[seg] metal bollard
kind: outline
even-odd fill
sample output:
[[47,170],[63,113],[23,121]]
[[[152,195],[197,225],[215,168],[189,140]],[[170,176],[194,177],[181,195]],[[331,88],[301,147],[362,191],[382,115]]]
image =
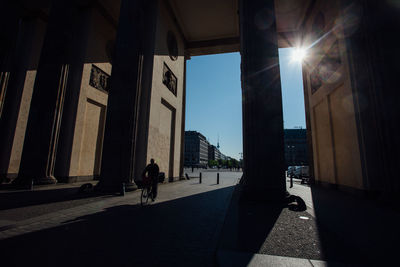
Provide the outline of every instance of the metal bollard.
[[293,176],[290,176],[290,188],[294,187],[293,186]]
[[217,184],[219,184],[220,178],[220,176],[218,172],[217,174]]
[[31,179],[30,190],[33,191],[34,181],[35,180]]
[[199,183],[202,183],[202,173],[200,171],[199,176]]

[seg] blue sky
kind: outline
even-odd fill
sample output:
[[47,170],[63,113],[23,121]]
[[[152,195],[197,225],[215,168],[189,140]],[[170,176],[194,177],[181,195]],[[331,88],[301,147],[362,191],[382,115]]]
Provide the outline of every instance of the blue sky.
[[[186,118],[185,125],[185,130],[193,130],[201,132],[209,140],[211,144],[217,145],[219,135],[220,151],[226,155],[239,159],[242,151],[242,114],[240,72],[240,53],[217,54],[216,55],[193,57],[187,62]],[[304,106],[304,98],[302,90],[302,84],[301,67],[299,62],[296,63],[290,62],[290,49],[280,49],[280,56],[281,74],[284,78],[282,84],[284,119],[285,128],[293,128],[296,126],[301,126],[305,129]]]
[[304,97],[301,65],[301,61],[293,61],[291,57],[293,49],[291,48],[280,48],[279,51],[279,58],[281,79],[282,93],[283,110],[284,122],[284,128],[289,129],[293,128],[298,127],[306,128],[305,123]]

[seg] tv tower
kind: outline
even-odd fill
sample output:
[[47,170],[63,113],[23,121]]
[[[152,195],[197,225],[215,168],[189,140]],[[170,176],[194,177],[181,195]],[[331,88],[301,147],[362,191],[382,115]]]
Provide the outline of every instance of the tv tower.
[[219,141],[219,133],[218,135],[217,146],[218,150],[220,148]]

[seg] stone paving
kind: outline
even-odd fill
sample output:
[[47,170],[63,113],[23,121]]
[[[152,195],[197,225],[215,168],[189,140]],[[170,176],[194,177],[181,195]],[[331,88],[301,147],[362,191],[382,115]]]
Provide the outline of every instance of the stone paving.
[[319,187],[302,185],[295,183],[293,188],[286,187],[290,193],[301,197],[305,202],[307,207],[306,211],[292,211],[286,206],[279,206],[266,203],[258,203],[246,201],[240,201],[240,186],[235,189],[222,231],[217,251],[217,261],[220,266],[361,266],[388,266],[395,265],[397,252],[397,242],[400,235],[400,214],[381,203],[335,190]]
[[[63,209],[27,219],[15,221],[0,228],[1,251],[3,256],[2,263],[7,262],[14,267],[29,264],[44,266],[54,266],[55,262],[59,266],[107,265],[136,266],[148,265],[155,266],[211,266],[214,262],[214,254],[219,234],[234,186],[241,174],[235,173],[221,173],[220,184],[216,184],[216,173],[204,174],[201,185],[198,178],[161,185],[159,189],[159,195],[156,201],[145,207],[140,206],[140,190],[127,193],[123,196],[105,196],[94,201],[71,208]],[[2,216],[7,210],[0,211],[1,220],[7,221],[7,217]],[[20,257],[19,252],[23,252],[24,257]],[[44,209],[47,204],[40,204]]]
[[[291,194],[301,196],[307,206],[306,211],[295,211],[269,204],[244,202],[237,206],[238,188],[236,184],[241,172],[220,171],[220,184],[216,183],[216,171],[209,170],[203,172],[201,185],[198,178],[160,185],[158,200],[146,207],[140,207],[140,190],[126,193],[124,197],[112,195],[68,199],[46,204],[41,200],[29,205],[25,201],[14,203],[12,208],[7,209],[3,202],[0,211],[0,249],[4,266],[23,266],[27,265],[54,266],[198,266],[249,266],[342,266],[387,264],[394,260],[399,232],[400,214],[374,202],[352,196],[333,190],[309,187],[295,183],[293,188],[287,187]],[[197,172],[189,173],[190,177],[198,176]]]

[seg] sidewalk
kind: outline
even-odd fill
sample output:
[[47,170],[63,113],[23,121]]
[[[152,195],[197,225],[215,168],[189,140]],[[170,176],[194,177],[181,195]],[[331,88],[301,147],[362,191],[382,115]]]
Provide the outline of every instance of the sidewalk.
[[[126,193],[124,197],[113,195],[95,196],[87,195],[82,198],[65,198],[51,203],[21,201],[12,202],[13,207],[5,207],[6,199],[0,212],[0,249],[5,266],[24,266],[28,265],[53,266],[214,266],[216,262],[219,266],[381,266],[397,262],[397,241],[400,236],[400,217],[399,213],[370,201],[337,191],[295,184],[290,193],[302,197],[308,208],[304,211],[292,211],[287,207],[261,203],[239,202],[240,187],[234,186],[242,173],[226,172],[220,174],[221,183],[216,185],[216,173],[203,173],[202,185],[198,178],[161,185],[157,200],[148,207],[140,207],[140,190]],[[61,190],[77,190],[77,185]],[[7,197],[7,192],[0,192],[0,196]]]
[[227,214],[217,252],[217,261],[219,266],[291,266],[383,266],[397,261],[397,254],[396,245],[400,236],[400,214],[385,207],[379,206],[377,203],[338,191],[317,187],[310,187],[294,183],[292,190],[287,186],[290,193],[301,197],[307,205],[307,210],[302,212],[292,211],[283,206],[279,207],[266,204],[254,203],[239,201],[240,187],[236,188]]
[[[104,196],[89,194],[79,194],[79,189],[81,185],[89,182],[82,182],[80,183],[59,184],[35,186],[33,190],[0,190],[0,229],[7,226],[11,223],[60,210],[70,208],[100,199]],[[91,181],[94,186],[98,181]]]
[[[199,179],[195,179],[165,184],[159,187],[159,194],[155,202],[145,207],[140,206],[140,190],[126,193],[124,197],[120,196],[104,196],[93,201],[69,208],[62,209],[26,219],[16,220],[10,229],[0,229],[0,250],[2,254],[1,263],[5,266],[78,266],[213,266],[217,242],[235,184],[240,175],[229,173],[223,173],[220,184],[216,184],[214,174],[204,175],[201,185]],[[10,219],[2,213],[16,209],[0,210],[1,218]],[[40,204],[35,206],[45,208],[50,204]]]

